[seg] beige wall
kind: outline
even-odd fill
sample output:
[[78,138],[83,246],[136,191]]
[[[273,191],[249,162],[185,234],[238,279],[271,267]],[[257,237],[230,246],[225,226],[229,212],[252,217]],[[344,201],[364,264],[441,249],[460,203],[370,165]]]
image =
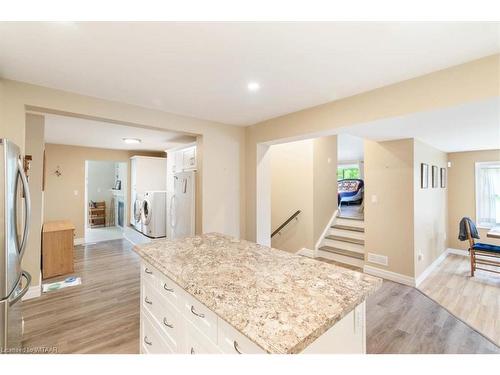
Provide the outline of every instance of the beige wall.
[[292,252],[296,252],[303,248],[314,249],[316,243],[320,238],[326,226],[337,208],[337,183],[336,176],[337,154],[337,136],[330,136],[313,139],[285,143],[271,146],[270,150],[271,178],[271,226],[273,231],[296,211],[301,210],[298,220],[292,222],[278,235],[273,238],[271,243],[273,247]]
[[276,248],[292,252],[296,252],[302,248],[310,248],[314,247],[313,236],[313,139],[270,146],[271,180],[271,233],[297,210],[302,211],[297,220],[292,222],[279,234],[272,238],[271,245]]
[[[447,188],[441,188],[439,183],[438,188],[432,188],[431,180],[432,166],[437,166],[439,176],[439,168],[447,168],[447,157],[446,153],[440,151],[422,142],[415,140],[414,145],[414,227],[415,269],[415,277],[417,277],[439,257],[447,249]],[[429,188],[425,189],[421,189],[420,178],[420,163],[425,163],[429,165]]]
[[257,144],[282,139],[290,140],[330,134],[334,134],[339,128],[384,118],[457,105],[493,97],[500,96],[500,55],[496,55],[474,61],[357,95],[269,120],[246,128],[246,210],[247,238],[253,241],[256,237],[256,182]]
[[26,108],[33,109],[40,109],[44,112],[68,113],[89,118],[104,119],[121,123],[178,131],[203,136],[202,190],[204,199],[202,200],[203,228],[205,232],[216,231],[232,235],[245,237],[244,214],[245,176],[240,172],[244,169],[245,149],[244,141],[245,133],[244,128],[181,116],[157,110],[96,98],[14,81],[0,79],[0,94],[3,100],[3,110],[0,114],[0,136],[9,138],[24,149],[25,119]]
[[[469,243],[458,241],[458,228],[460,219],[465,216],[471,217],[475,222],[476,218],[475,185],[475,162],[500,161],[500,149],[498,150],[480,151],[449,153],[447,160],[451,162],[451,166],[448,170],[448,247],[458,249],[467,249]],[[487,230],[479,228],[481,240],[481,242],[500,245],[500,240],[496,240],[486,237]]]
[[43,217],[43,194],[42,190],[43,170],[44,138],[44,117],[39,115],[26,114],[26,130],[25,151],[27,155],[31,155],[32,159],[29,172],[29,181],[31,204],[31,229],[24,258],[22,263],[23,269],[27,270],[32,276],[32,286],[40,285],[41,278],[40,277],[41,264],[40,257],[41,232]]
[[[164,156],[164,153],[138,152],[73,146],[54,144],[46,144],[45,148],[46,158],[46,185],[44,201],[44,221],[60,220],[65,219],[75,223],[75,238],[84,238],[86,200],[85,199],[85,160],[124,162],[128,162],[127,202],[130,202],[130,165],[129,158],[134,155],[157,156]],[[59,165],[62,174],[58,177],[54,172]]]
[[[388,266],[365,262],[368,265],[405,275],[410,277],[414,277],[414,212],[413,197],[414,193],[413,176],[413,153],[414,143],[412,139],[383,142],[365,141],[365,230],[365,252],[388,256]],[[372,201],[372,196],[376,196],[376,202]]]
[[313,227],[313,236],[314,246],[320,238],[326,226],[329,222],[333,214],[338,209],[337,200],[337,136],[329,136],[314,139],[313,144],[313,208],[314,212]]

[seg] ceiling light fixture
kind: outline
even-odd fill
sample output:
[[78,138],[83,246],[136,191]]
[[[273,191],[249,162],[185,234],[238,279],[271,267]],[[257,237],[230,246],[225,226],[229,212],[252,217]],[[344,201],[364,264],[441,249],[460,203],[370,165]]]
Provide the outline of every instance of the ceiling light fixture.
[[127,144],[136,144],[141,143],[141,139],[135,138],[122,138],[123,141]]
[[249,82],[247,86],[248,90],[252,92],[255,92],[259,90],[260,88],[260,84],[256,82]]

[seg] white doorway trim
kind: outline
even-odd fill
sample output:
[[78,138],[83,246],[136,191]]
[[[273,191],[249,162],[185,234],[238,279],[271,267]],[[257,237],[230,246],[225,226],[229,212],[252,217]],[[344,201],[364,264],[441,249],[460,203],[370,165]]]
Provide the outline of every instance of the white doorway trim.
[[271,246],[271,171],[269,145],[263,144],[257,144],[257,162],[256,183],[257,187],[256,192],[256,242],[265,246]]

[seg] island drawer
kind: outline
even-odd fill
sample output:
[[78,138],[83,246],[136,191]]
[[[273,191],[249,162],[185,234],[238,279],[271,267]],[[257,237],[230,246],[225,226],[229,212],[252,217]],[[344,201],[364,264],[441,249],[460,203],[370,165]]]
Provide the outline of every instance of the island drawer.
[[155,327],[155,325],[152,320],[152,318],[146,311],[142,311],[141,314],[140,325],[141,323],[141,340],[142,352],[148,354],[173,354],[174,352],[172,348],[167,344],[161,336],[162,336]]
[[186,319],[190,323],[210,340],[216,343],[217,341],[217,315],[212,311],[189,294],[185,292],[183,300],[183,305],[182,314]]
[[142,262],[141,267],[141,274],[143,279],[146,280],[150,280],[151,282],[155,282],[152,280],[155,280],[155,276],[158,274],[159,276],[159,271],[157,270],[149,264],[145,262]]
[[217,344],[208,339],[205,335],[188,323],[186,331],[186,354],[220,354],[222,353],[220,349]]
[[171,306],[170,304],[165,302],[164,298],[160,295],[158,290],[148,281],[144,280],[142,284],[142,308],[153,316],[165,341],[173,348],[175,352],[179,352],[183,351],[184,341],[184,321],[179,311]]
[[155,275],[156,280],[154,281],[157,285],[159,294],[161,295],[163,300],[169,304],[178,311],[180,311],[182,307],[182,300],[185,293],[179,286],[167,277],[161,274],[157,274],[159,275]]
[[150,264],[144,261],[142,264],[142,270],[143,280],[151,282],[163,300],[177,310],[181,311],[182,305],[182,299],[185,292],[175,283],[172,280],[165,276],[157,269]]
[[267,352],[254,343],[222,319],[218,318],[218,338],[217,342],[219,347],[224,354],[264,354]]

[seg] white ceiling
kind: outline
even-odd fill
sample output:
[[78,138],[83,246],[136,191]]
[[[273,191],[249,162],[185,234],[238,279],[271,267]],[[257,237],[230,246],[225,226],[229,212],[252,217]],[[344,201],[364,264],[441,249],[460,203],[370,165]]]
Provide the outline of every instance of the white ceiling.
[[382,141],[409,138],[416,138],[442,151],[447,152],[500,149],[500,98],[497,97],[482,101],[434,111],[422,112],[404,116],[381,120],[353,126],[341,130],[339,132],[377,141]]
[[[105,148],[110,149],[163,151],[196,141],[194,137],[175,132],[157,130],[90,120],[49,114],[45,114],[45,139],[46,143],[63,144],[90,147]],[[143,141],[139,144],[127,144],[123,142],[123,138],[138,138]]]
[[360,161],[364,160],[364,141],[361,137],[354,136],[347,134],[339,134],[337,138],[337,154],[339,163],[345,162]]
[[[79,93],[235,125],[246,125],[355,94],[500,52],[499,23],[417,23],[336,22],[332,23],[59,23],[2,23],[0,27],[0,76]],[[250,80],[261,84],[260,92],[249,92],[245,86]]]

